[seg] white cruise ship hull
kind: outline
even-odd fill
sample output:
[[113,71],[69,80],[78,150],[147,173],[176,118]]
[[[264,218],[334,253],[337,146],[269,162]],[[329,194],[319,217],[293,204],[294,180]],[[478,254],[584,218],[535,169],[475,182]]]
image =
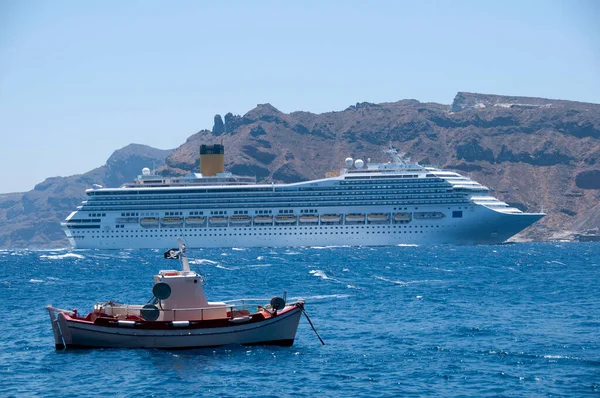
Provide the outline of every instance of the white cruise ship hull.
[[[125,248],[140,249],[170,246],[177,238],[182,237],[189,248],[248,247],[325,246],[375,246],[409,244],[425,245],[442,244],[500,244],[542,218],[545,214],[525,213],[504,213],[479,205],[471,205],[467,207],[461,206],[463,214],[462,218],[452,218],[452,208],[444,210],[449,215],[439,219],[413,219],[408,222],[395,222],[391,216],[387,222],[335,224],[325,223],[318,225],[266,225],[210,227],[159,228],[151,229],[133,226],[120,231],[100,231],[95,234],[85,234],[83,238],[75,239],[70,235],[69,239],[74,248],[83,249],[118,249]],[[426,209],[420,206],[419,211],[443,211],[438,208]]]

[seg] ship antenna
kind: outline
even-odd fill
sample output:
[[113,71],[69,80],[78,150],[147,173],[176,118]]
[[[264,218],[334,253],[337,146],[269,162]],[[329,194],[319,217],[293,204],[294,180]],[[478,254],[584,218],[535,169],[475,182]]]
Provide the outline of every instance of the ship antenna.
[[401,164],[405,164],[402,158],[405,154],[398,154],[397,150],[392,146],[391,141],[388,149],[383,151],[384,153],[389,154],[392,158],[393,163]]

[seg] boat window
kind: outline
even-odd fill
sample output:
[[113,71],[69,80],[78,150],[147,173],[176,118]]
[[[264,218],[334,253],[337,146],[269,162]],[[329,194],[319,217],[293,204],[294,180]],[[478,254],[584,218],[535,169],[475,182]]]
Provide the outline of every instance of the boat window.
[[452,213],[452,217],[455,218],[462,218],[462,216],[463,212],[461,211],[453,211]]

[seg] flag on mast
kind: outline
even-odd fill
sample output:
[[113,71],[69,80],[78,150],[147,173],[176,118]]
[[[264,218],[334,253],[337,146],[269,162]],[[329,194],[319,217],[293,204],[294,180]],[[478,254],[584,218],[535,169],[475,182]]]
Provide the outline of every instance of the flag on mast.
[[164,254],[164,258],[167,259],[179,259],[180,255],[180,250],[176,248],[175,248],[167,250]]

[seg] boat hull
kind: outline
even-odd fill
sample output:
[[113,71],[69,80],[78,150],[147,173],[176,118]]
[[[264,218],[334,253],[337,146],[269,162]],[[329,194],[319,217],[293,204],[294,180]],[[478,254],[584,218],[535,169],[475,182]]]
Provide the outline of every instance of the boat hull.
[[276,316],[255,322],[250,322],[237,324],[233,322],[226,326],[206,327],[191,327],[150,328],[134,323],[129,323],[125,325],[101,325],[71,318],[68,313],[48,307],[52,324],[57,349],[67,348],[148,348],[171,349],[214,347],[218,346],[236,344],[243,345],[272,345],[289,346],[293,345],[302,310],[301,306],[294,306]]
[[[230,226],[177,229],[165,232],[152,231],[141,233],[139,238],[130,233],[122,236],[100,236],[96,238],[88,236],[81,240],[69,239],[77,249],[117,249],[125,247],[135,249],[170,246],[179,237],[186,239],[187,248],[245,247],[327,246],[374,246],[414,244],[421,245],[454,244],[458,245],[477,244],[500,244],[542,218],[544,214],[521,213],[515,214],[502,213],[482,206],[473,205],[463,209],[463,218],[453,218],[449,211],[446,217],[434,219],[408,219],[401,222],[390,220],[386,223],[360,224],[334,224],[323,222],[319,225],[272,225],[271,223],[249,227]],[[439,207],[431,207],[423,210],[432,211],[441,211]]]

